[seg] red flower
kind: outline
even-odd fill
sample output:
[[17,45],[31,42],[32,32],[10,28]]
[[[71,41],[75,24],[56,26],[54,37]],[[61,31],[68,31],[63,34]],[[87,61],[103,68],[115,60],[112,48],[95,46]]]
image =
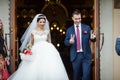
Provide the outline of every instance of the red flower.
[[81,31],[84,33],[82,34],[87,34],[87,31],[85,30]]
[[29,50],[26,50],[22,53],[26,55],[31,55],[32,54],[31,49],[27,49]]

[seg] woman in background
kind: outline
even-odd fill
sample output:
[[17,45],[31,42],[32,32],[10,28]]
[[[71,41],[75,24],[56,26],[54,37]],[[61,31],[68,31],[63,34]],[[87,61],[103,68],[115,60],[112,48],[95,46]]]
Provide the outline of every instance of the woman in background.
[[[7,58],[7,45],[5,43],[3,33],[3,24],[1,20],[0,18],[0,80],[2,79],[3,80],[3,74],[4,76],[3,71],[4,66],[9,67],[5,65],[7,65],[8,56]],[[6,69],[7,69],[8,68],[6,68]],[[5,73],[5,75],[6,75],[6,74]]]

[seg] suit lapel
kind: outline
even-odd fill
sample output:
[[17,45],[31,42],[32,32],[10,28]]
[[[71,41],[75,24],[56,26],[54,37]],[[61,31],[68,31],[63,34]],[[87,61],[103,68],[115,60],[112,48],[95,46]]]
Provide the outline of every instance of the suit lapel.
[[81,23],[81,29],[82,39],[83,41],[83,35],[84,37],[83,33],[84,27]]
[[73,25],[72,28],[72,29],[71,33],[74,34],[75,34],[75,30]]
[[85,40],[83,39],[85,38],[84,35],[83,30],[85,30],[84,27],[85,29],[84,25],[81,24],[81,32],[82,44],[82,49],[84,47],[83,44]]

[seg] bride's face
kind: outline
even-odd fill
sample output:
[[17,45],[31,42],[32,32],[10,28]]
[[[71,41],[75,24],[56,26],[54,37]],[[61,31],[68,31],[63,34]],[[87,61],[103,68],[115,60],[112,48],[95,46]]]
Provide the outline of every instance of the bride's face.
[[45,19],[40,19],[38,22],[38,27],[40,28],[44,28],[45,22],[46,22]]

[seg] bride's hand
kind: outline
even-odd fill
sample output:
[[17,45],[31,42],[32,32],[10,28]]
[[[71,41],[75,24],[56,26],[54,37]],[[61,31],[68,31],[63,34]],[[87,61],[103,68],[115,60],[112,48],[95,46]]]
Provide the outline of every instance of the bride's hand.
[[32,45],[31,44],[27,44],[27,48],[30,49],[32,48]]

